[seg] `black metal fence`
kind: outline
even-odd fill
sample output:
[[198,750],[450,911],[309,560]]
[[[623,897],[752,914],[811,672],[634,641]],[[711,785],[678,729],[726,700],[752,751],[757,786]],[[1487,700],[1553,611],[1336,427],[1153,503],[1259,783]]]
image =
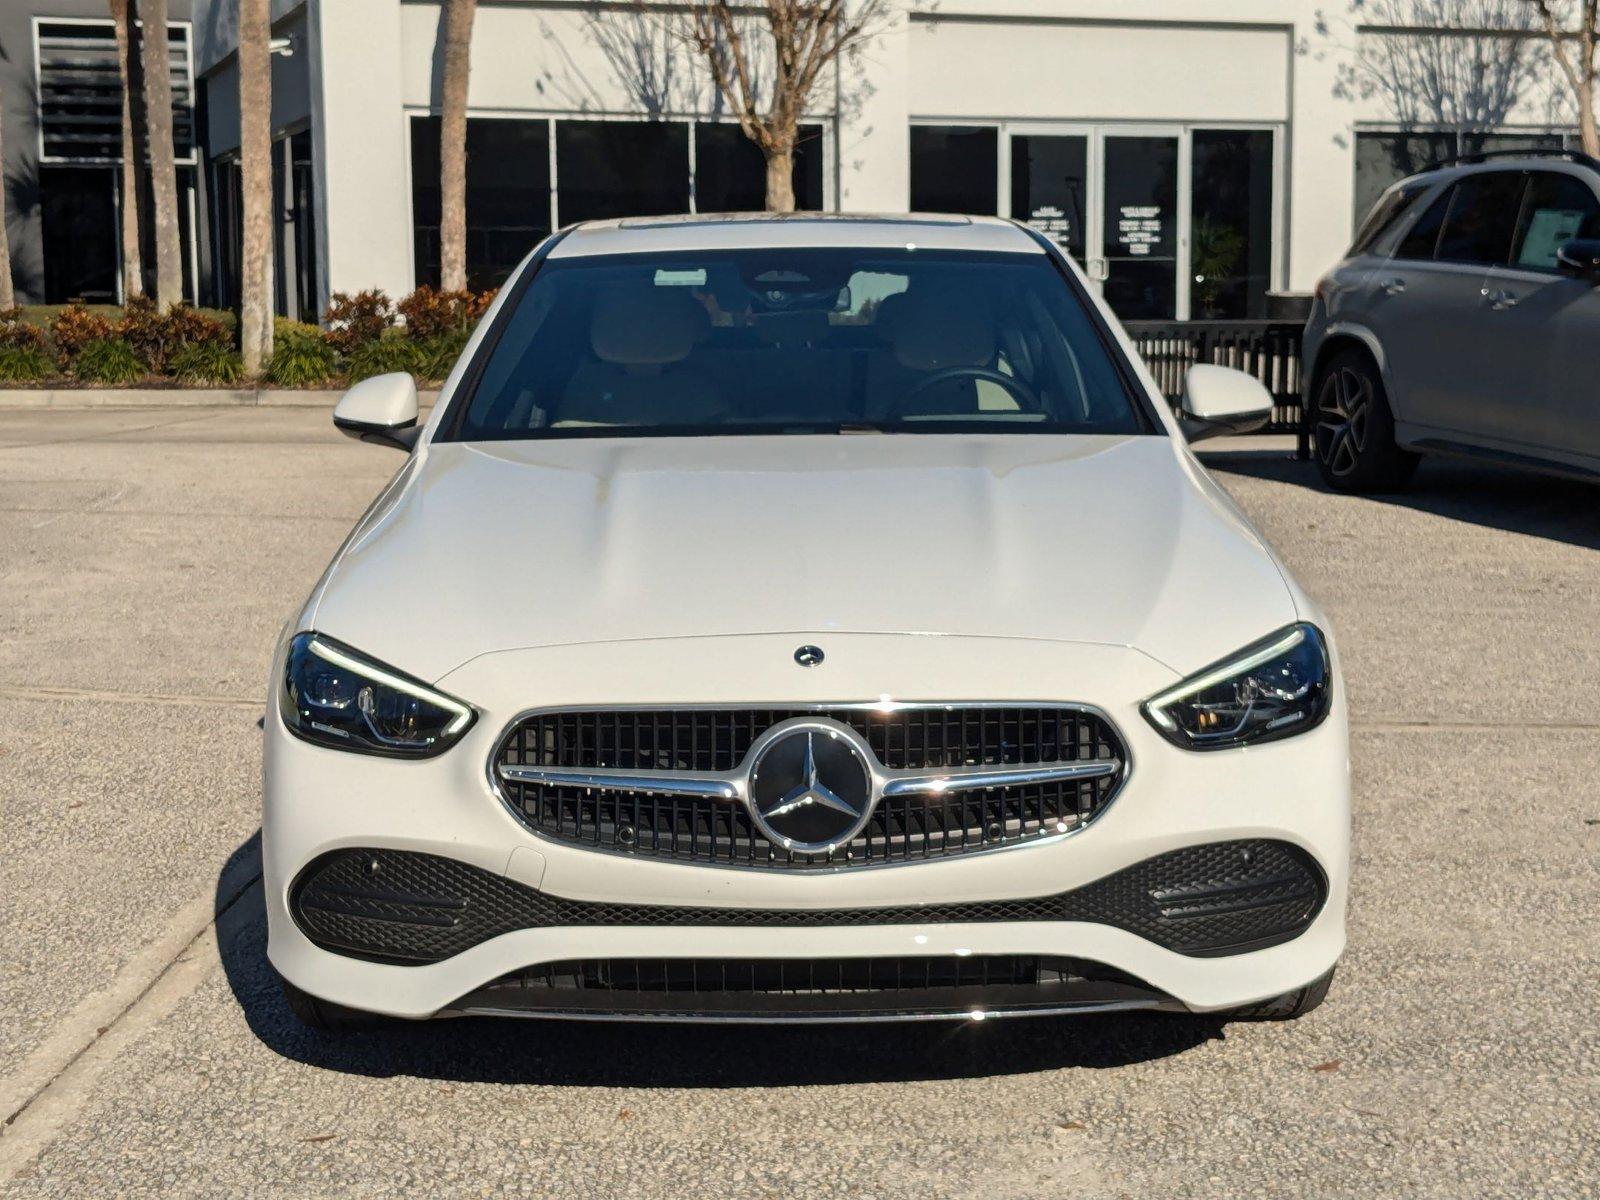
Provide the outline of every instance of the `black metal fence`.
[[1299,433],[1302,427],[1302,325],[1269,321],[1196,321],[1179,322],[1131,321],[1123,323],[1165,397],[1176,407],[1180,398],[1188,368],[1195,363],[1208,363],[1240,369],[1257,377],[1275,398],[1268,432]]

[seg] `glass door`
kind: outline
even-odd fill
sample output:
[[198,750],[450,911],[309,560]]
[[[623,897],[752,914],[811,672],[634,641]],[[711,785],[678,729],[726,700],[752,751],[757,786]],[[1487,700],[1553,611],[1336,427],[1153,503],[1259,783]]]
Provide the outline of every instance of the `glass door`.
[[1075,260],[1083,263],[1089,243],[1090,187],[1090,137],[1086,134],[1029,133],[1010,136],[1011,217],[1047,235]]
[[1179,317],[1181,251],[1179,197],[1180,139],[1176,133],[1102,134],[1102,217],[1099,253],[1103,267],[1091,262],[1091,275],[1103,280],[1103,293],[1114,311],[1124,320],[1169,320]]

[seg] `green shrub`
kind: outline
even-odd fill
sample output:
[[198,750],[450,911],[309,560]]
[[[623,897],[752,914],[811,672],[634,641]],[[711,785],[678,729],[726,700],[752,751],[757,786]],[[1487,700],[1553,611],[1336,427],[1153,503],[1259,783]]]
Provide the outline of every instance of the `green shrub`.
[[211,341],[204,341],[181,345],[167,361],[168,372],[179,381],[190,385],[203,384],[235,386],[244,380],[244,366],[242,358],[227,345]]
[[0,382],[12,383],[23,382],[34,382],[47,378],[56,372],[56,364],[42,346],[0,344]]
[[282,387],[303,388],[323,386],[329,383],[338,372],[338,359],[333,347],[326,342],[315,327],[281,320],[275,323],[274,349],[265,373],[267,381]]
[[395,325],[395,309],[389,297],[380,290],[367,290],[352,295],[340,292],[333,293],[324,316],[326,327],[325,339],[341,354],[348,355],[361,346],[376,342]]
[[469,328],[438,334],[429,340],[417,344],[418,360],[415,372],[419,380],[434,381],[443,381],[454,367],[471,336]]
[[116,327],[106,317],[91,311],[81,304],[71,304],[60,310],[51,322],[50,336],[62,365],[68,365],[84,347],[93,342],[109,341],[116,337]]
[[146,365],[128,342],[115,339],[96,339],[84,343],[73,358],[72,367],[74,375],[81,381],[112,385],[131,383],[144,378],[147,373]]
[[344,357],[343,363],[348,382],[353,383],[378,375],[394,372],[418,373],[422,367],[424,356],[419,346],[396,332],[375,340],[358,345]]

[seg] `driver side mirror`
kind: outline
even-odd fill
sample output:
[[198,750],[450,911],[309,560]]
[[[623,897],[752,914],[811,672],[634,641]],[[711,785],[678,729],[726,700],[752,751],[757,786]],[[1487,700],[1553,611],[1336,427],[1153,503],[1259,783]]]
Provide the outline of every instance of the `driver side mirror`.
[[1243,371],[1209,364],[1196,364],[1188,369],[1181,402],[1182,426],[1187,439],[1192,442],[1222,434],[1251,432],[1260,428],[1270,419],[1273,401],[1271,395],[1260,381]]
[[1559,271],[1563,274],[1600,287],[1600,239],[1581,238],[1566,241],[1560,244],[1556,252],[1556,264]]
[[349,437],[411,451],[421,431],[417,427],[419,404],[415,381],[410,374],[397,372],[371,377],[356,384],[346,391],[336,405],[333,415],[334,425]]

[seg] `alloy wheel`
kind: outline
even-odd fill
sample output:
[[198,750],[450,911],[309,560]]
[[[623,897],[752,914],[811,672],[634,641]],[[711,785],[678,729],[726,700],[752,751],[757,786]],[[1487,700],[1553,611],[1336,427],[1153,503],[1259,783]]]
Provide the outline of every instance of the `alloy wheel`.
[[1341,367],[1329,372],[1317,400],[1315,441],[1319,458],[1332,475],[1343,478],[1357,468],[1367,447],[1368,429],[1373,406],[1373,387],[1370,379],[1349,367]]

